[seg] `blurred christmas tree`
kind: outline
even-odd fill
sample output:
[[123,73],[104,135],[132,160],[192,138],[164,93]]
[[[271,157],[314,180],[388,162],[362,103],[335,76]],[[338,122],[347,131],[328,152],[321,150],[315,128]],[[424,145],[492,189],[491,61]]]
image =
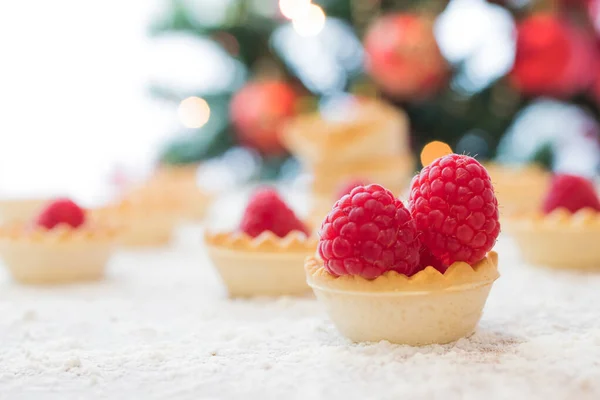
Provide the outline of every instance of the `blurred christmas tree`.
[[[180,120],[188,128],[164,149],[161,160],[170,164],[193,163],[222,154],[234,145],[242,145],[259,153],[269,168],[275,171],[287,155],[278,138],[283,123],[297,113],[315,108],[319,101],[347,92],[365,95],[380,95],[408,112],[414,149],[417,155],[424,145],[433,140],[446,141],[455,151],[475,154],[484,159],[501,155],[504,160],[534,160],[545,154],[544,160],[554,159],[551,153],[572,135],[581,135],[597,143],[597,103],[600,99],[600,76],[597,59],[600,0],[411,0],[176,0],[169,0],[169,8],[151,28],[155,36],[177,33],[213,40],[236,62],[228,87],[216,93],[181,93],[163,85],[154,85],[154,93],[179,105]],[[527,154],[518,155],[519,140],[538,128],[518,121],[542,97],[551,97],[566,105],[579,107],[587,122],[574,125],[587,127],[585,132],[561,132],[544,136]],[[507,130],[511,133],[502,146],[498,146]]]

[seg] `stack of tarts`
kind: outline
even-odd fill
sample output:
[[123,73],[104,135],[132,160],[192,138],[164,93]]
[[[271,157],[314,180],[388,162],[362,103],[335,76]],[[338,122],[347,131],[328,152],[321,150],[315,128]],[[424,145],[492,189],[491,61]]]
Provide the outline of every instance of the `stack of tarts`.
[[231,232],[205,232],[205,241],[209,255],[228,290],[230,297],[298,295],[305,294],[310,291],[305,278],[303,264],[306,257],[316,253],[317,240],[309,235],[309,230],[304,223],[300,221],[275,190],[270,188],[265,188],[257,191],[251,198],[245,211],[239,228]]
[[506,227],[508,232],[513,235],[524,259],[529,264],[556,268],[582,270],[600,270],[600,253],[596,248],[600,235],[600,202],[592,182],[580,176],[561,174],[553,177],[548,191],[541,206],[537,211],[515,215],[506,220]]
[[103,277],[106,265],[111,255],[118,233],[116,229],[94,223],[87,218],[86,212],[69,199],[59,199],[48,204],[34,220],[26,223],[16,223],[3,226],[0,230],[0,256],[15,280],[25,284],[61,284],[97,280]]
[[497,254],[491,251],[500,232],[498,203],[487,171],[473,157],[450,155],[439,159],[423,169],[412,182],[408,208],[388,190],[379,185],[359,186],[336,202],[321,226],[317,257],[309,257],[305,263],[307,278],[317,297],[325,306],[336,327],[346,337],[356,342],[385,340],[395,343],[412,345],[443,344],[473,334],[493,283],[498,277]]
[[96,220],[119,226],[122,230],[121,244],[126,247],[152,247],[165,246],[171,242],[175,228],[181,222],[201,219],[204,215],[210,204],[211,199],[197,187],[188,182],[161,180],[154,182],[150,182],[129,192],[121,199],[104,207],[93,210],[93,216]]
[[313,227],[318,227],[336,199],[340,189],[351,181],[378,182],[398,194],[406,187],[414,171],[414,160],[410,149],[408,131],[408,121],[406,115],[383,101],[365,98],[353,98],[347,102],[325,113],[317,113],[300,116],[286,126],[283,137],[284,142],[289,149],[301,162],[312,177],[311,192],[311,215],[308,222]]

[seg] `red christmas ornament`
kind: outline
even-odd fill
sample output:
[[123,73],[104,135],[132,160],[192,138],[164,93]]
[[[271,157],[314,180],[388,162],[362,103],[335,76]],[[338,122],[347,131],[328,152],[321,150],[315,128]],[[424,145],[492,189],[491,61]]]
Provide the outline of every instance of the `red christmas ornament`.
[[437,91],[441,85],[445,82],[447,74],[447,65],[438,47],[433,30],[433,21],[417,15],[407,14],[391,14],[378,19],[369,29],[365,38],[365,48],[367,56],[366,69],[371,76],[382,88],[385,92],[402,99],[410,99],[426,97]]
[[280,132],[283,124],[287,119],[295,114],[297,95],[290,85],[284,82],[273,81],[253,82],[246,85],[233,97],[230,107],[230,111],[232,122],[237,132],[239,141],[244,145],[255,149],[265,155],[278,155],[286,152],[280,141]]
[[527,95],[547,95],[561,97],[569,96],[586,89],[592,83],[595,70],[595,60],[593,42],[585,33],[576,29],[556,16],[549,14],[537,14],[526,19],[519,24],[517,31],[517,48],[514,65],[510,75],[511,81],[516,88]]

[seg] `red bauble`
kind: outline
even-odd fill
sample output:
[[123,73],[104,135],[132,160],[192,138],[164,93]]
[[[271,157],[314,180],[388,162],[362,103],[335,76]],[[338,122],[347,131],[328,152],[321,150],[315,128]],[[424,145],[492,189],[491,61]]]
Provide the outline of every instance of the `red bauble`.
[[569,96],[586,89],[592,83],[595,70],[595,59],[592,39],[583,32],[576,29],[556,16],[549,14],[536,14],[522,21],[519,25],[517,31],[517,48],[514,65],[510,75],[511,81],[516,88],[526,95],[547,95],[561,97]]
[[230,111],[232,122],[237,132],[240,143],[248,147],[254,148],[264,155],[278,155],[286,152],[280,140],[280,131],[287,119],[295,114],[296,108],[297,95],[290,85],[284,82],[276,81],[266,81],[264,82],[253,82],[246,85],[233,97],[230,107]]
[[400,99],[410,99],[426,97],[437,91],[446,80],[448,69],[436,41],[433,30],[433,21],[417,15],[407,14],[391,14],[378,19],[369,29],[365,38],[365,48],[367,56],[366,68],[371,77],[381,86],[384,91]]

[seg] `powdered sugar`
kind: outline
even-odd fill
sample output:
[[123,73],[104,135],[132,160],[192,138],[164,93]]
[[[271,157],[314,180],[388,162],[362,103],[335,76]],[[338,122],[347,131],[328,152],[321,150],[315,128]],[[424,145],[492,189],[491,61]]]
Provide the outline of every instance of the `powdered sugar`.
[[495,284],[477,334],[450,345],[414,348],[386,343],[351,344],[337,333],[320,306],[312,297],[270,299],[230,300],[203,252],[198,231],[190,228],[179,245],[173,249],[119,254],[111,263],[108,280],[92,285],[40,288],[19,286],[4,277],[0,284],[0,397],[13,399],[36,398],[71,399],[75,398],[262,399],[372,399],[600,399],[600,309],[598,305],[600,276],[551,271],[522,265],[512,243],[504,237],[497,248],[500,254],[502,276]]

